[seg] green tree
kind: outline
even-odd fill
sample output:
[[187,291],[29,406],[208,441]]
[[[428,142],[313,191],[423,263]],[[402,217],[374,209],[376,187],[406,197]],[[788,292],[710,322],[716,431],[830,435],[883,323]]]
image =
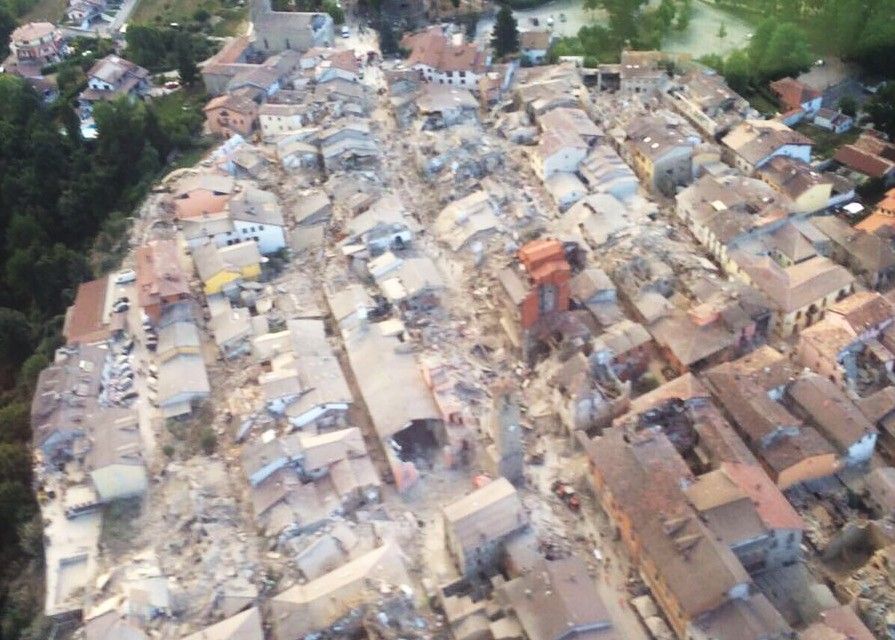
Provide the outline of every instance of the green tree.
[[676,14],[675,29],[679,31],[685,31],[689,25],[692,14],[692,0],[682,0],[679,5]]
[[8,443],[11,442],[30,442],[31,437],[30,418],[30,413],[29,406],[23,402],[13,402],[0,408],[0,442]]
[[724,59],[718,54],[712,53],[701,57],[696,61],[722,74],[724,73]]
[[19,387],[28,393],[32,393],[35,387],[40,372],[50,364],[49,359],[41,353],[34,353],[25,360],[20,369],[18,383]]
[[5,443],[0,443],[0,482],[17,482],[27,486],[31,481],[32,473],[31,467],[32,463],[31,456],[28,450],[19,444]]
[[738,93],[749,93],[749,88],[753,73],[753,65],[747,54],[741,50],[735,50],[729,54],[728,58],[724,61],[724,73],[725,79],[731,88]]
[[858,107],[857,102],[851,95],[845,95],[838,101],[838,107],[841,112],[852,117],[856,117]]
[[747,48],[747,54],[753,65],[757,68],[762,64],[769,48],[771,40],[777,28],[777,23],[773,18],[769,18],[760,23],[752,37]]
[[199,443],[202,450],[206,455],[211,455],[217,449],[217,437],[213,429],[207,426],[202,429]]
[[886,133],[890,136],[895,136],[895,82],[888,82],[880,88],[876,94],[865,106],[865,110],[871,118],[875,128]]
[[186,86],[190,86],[194,85],[200,76],[199,70],[195,60],[192,44],[190,38],[187,34],[183,34],[178,40],[177,45],[177,65],[181,83]]
[[717,34],[716,34],[718,38],[722,40],[726,38],[728,34],[727,31],[725,23],[721,22],[719,28]]
[[5,50],[8,44],[10,35],[16,27],[16,21],[14,16],[5,5],[0,4],[0,44]]
[[508,4],[504,4],[498,12],[491,43],[497,57],[502,58],[519,50],[519,37],[517,23]]
[[7,376],[18,368],[30,354],[33,345],[31,328],[25,315],[19,311],[6,308],[0,308],[0,371],[5,371]]
[[400,52],[399,41],[388,19],[386,18],[378,18],[376,25],[376,30],[379,36],[379,42],[380,50],[383,55],[391,55]]
[[339,6],[335,0],[325,0],[322,4],[323,10],[331,16],[336,25],[342,25],[345,21],[345,11]]
[[775,79],[790,75],[794,76],[810,67],[813,57],[804,31],[793,23],[782,23],[776,26],[763,57],[758,65],[759,71],[764,80]]

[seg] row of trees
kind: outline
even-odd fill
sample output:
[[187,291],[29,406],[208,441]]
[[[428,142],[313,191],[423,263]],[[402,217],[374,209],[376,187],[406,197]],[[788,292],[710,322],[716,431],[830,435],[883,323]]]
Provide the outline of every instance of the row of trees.
[[49,362],[59,342],[63,314],[79,283],[94,276],[90,258],[98,234],[125,235],[125,221],[173,152],[191,146],[203,120],[197,108],[179,98],[176,105],[132,103],[125,100],[97,105],[94,111],[99,136],[93,141],[82,140],[71,100],[83,86],[83,73],[75,66],[66,66],[59,101],[48,108],[26,82],[14,76],[0,75],[0,524],[0,640],[28,640],[47,637],[38,615],[42,602],[42,526],[32,490],[31,463],[30,399],[38,373]]
[[553,47],[552,56],[584,56],[586,65],[591,66],[604,62],[617,62],[622,48],[643,49],[659,49],[664,37],[674,30],[684,31],[689,24],[692,11],[692,0],[664,0],[650,9],[647,0],[584,0],[584,7],[594,10],[604,10],[608,17],[608,26],[590,25],[583,26],[575,37],[560,39]]
[[190,80],[194,81],[199,76],[195,61],[205,59],[214,53],[213,45],[205,36],[174,28],[162,28],[144,25],[132,25],[127,29],[125,58],[153,72],[167,71],[175,69],[186,70]]
[[5,54],[9,40],[10,35],[17,25],[18,19],[31,9],[35,5],[37,0],[0,0],[0,48]]
[[798,24],[805,29],[811,42],[818,51],[837,55],[859,62],[866,68],[887,76],[895,74],[895,0],[715,0],[716,4],[756,15],[771,17],[778,21]]
[[328,13],[337,25],[343,24],[345,20],[345,12],[336,0],[272,0],[271,5],[273,10],[278,11],[292,11],[313,12],[320,11]]
[[723,73],[729,85],[737,92],[748,95],[765,86],[768,81],[789,75],[796,75],[810,66],[814,58],[805,31],[791,22],[779,22],[773,18],[768,18],[759,25],[746,48],[733,51],[725,58],[715,54],[703,57],[701,61]]

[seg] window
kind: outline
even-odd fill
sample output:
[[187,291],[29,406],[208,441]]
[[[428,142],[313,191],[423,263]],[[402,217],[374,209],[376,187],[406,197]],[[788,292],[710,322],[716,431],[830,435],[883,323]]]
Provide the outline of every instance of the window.
[[265,228],[264,227],[263,225],[258,225],[258,230],[261,231]]

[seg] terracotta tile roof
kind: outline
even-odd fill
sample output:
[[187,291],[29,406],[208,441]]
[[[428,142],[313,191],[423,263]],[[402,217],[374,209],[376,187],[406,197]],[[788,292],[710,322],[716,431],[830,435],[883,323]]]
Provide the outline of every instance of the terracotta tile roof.
[[244,96],[236,94],[226,94],[214,98],[202,109],[207,113],[219,109],[226,109],[237,113],[250,114],[257,113],[258,105],[248,98]]
[[800,634],[800,640],[873,640],[874,636],[861,621],[850,605],[843,605],[823,611],[820,615],[820,620],[809,627]]
[[750,582],[748,575],[727,546],[718,541],[702,522],[687,501],[681,487],[695,479],[667,436],[657,429],[625,434],[623,429],[613,428],[605,431],[602,437],[584,442],[588,458],[605,484],[605,491],[626,517],[629,527],[640,541],[640,553],[649,559],[669,593],[669,597],[677,601],[685,618],[692,619],[711,611],[728,600],[731,590],[738,585]]
[[232,196],[228,194],[223,195],[204,190],[197,190],[189,194],[188,197],[175,199],[172,201],[175,211],[175,217],[181,219],[194,218],[222,212],[226,207]]
[[887,240],[876,234],[851,227],[841,219],[831,216],[822,216],[814,219],[813,224],[844,250],[850,257],[853,262],[852,269],[861,269],[869,273],[874,273],[888,269],[895,265],[895,252]]
[[895,163],[891,162],[855,147],[854,145],[844,145],[838,149],[834,155],[834,159],[838,162],[860,173],[873,177],[881,177],[891,172],[895,167]]
[[867,420],[858,408],[837,385],[825,377],[812,373],[801,376],[787,388],[787,394],[825,437],[842,453],[847,453],[849,448],[867,436],[876,432],[876,428]]
[[830,294],[845,288],[853,283],[854,277],[844,268],[821,256],[815,256],[803,262],[783,269],[769,256],[750,256],[736,250],[735,259],[758,288],[762,290],[780,311],[788,313],[800,310],[820,300]]
[[831,314],[840,314],[857,335],[868,329],[880,327],[895,316],[895,305],[876,291],[859,291],[828,307]]
[[108,286],[108,276],[84,283],[79,286],[74,303],[67,311],[63,332],[68,344],[79,342],[89,343],[107,339],[109,335],[109,328],[103,321],[103,314]]
[[895,168],[895,145],[882,139],[879,134],[872,132],[863,132],[852,145],[844,145],[837,150],[834,156],[836,161],[860,173],[873,177],[882,177],[892,173]]
[[359,66],[354,51],[350,49],[334,51],[329,57],[330,62],[332,67],[354,73],[359,72]]
[[138,301],[141,307],[156,305],[167,299],[177,298],[189,295],[189,288],[180,265],[177,248],[175,242],[171,240],[158,240],[138,248],[135,255],[136,263]]
[[770,83],[770,88],[778,97],[782,105],[788,109],[795,109],[821,96],[821,93],[815,89],[790,77],[787,77]]
[[485,70],[485,56],[475,43],[454,44],[442,31],[440,27],[435,26],[419,33],[405,35],[402,41],[402,46],[410,48],[411,52],[407,62],[408,66],[421,65],[435,69],[441,72],[464,71],[479,73]]
[[[765,346],[738,360],[720,365],[706,372],[705,381],[735,423],[754,452],[772,473],[772,477],[776,482],[787,471],[797,467],[807,460],[828,458],[836,452],[815,429],[805,425],[782,405],[771,398],[768,391],[786,385],[795,374],[794,368],[784,356],[770,347]],[[827,472],[820,463],[817,472],[822,476]]]
[[524,31],[519,34],[519,39],[521,50],[545,50],[549,48],[551,36],[551,31],[546,30],[536,30]]
[[888,230],[895,231],[895,214],[886,212],[880,209],[878,209],[869,216],[853,227],[869,233],[876,233]]

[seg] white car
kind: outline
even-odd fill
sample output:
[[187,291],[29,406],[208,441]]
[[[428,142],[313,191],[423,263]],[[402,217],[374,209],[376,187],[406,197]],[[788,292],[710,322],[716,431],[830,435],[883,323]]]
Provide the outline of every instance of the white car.
[[125,284],[133,282],[136,280],[136,272],[132,269],[119,272],[114,279],[115,284]]
[[347,26],[343,26],[341,29],[340,33],[341,37],[346,39],[351,37],[350,36],[350,30]]

